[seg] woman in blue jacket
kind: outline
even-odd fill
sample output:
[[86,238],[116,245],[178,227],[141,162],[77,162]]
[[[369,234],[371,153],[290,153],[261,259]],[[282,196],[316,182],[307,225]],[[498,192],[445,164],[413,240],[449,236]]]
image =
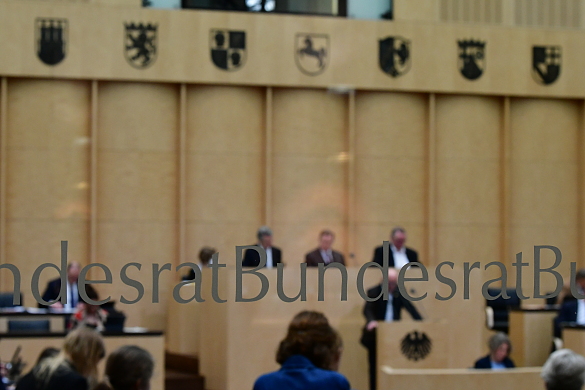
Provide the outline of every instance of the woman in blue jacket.
[[342,344],[340,336],[329,324],[327,319],[322,313],[311,311],[303,311],[295,316],[290,324],[285,339],[281,341],[276,356],[276,360],[281,366],[280,370],[262,376],[255,381],[254,390],[320,390],[324,389],[333,390],[350,390],[349,381],[342,375],[336,372],[338,368],[341,354]]

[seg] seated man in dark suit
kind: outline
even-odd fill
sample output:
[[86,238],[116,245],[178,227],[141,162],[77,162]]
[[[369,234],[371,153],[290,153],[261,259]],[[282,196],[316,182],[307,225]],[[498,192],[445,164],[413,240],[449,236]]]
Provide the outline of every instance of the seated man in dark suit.
[[[406,238],[406,233],[404,229],[400,227],[396,227],[392,230],[390,240],[391,242],[388,263],[389,267],[398,269],[399,270],[409,262],[418,262],[418,253],[414,250],[405,246]],[[375,247],[373,261],[381,265],[383,264],[383,246]]]
[[[554,319],[554,336],[560,338],[562,335],[562,326],[564,323],[568,323],[580,325],[585,325],[585,300],[581,299],[576,299],[571,293],[565,296],[560,308],[558,316]],[[577,273],[575,279],[575,286],[580,294],[585,294],[585,269],[580,269]]]
[[[65,306],[59,301],[50,306],[56,308],[68,308],[75,309],[82,300],[78,290],[78,279],[81,269],[81,265],[77,262],[70,262],[67,267],[67,303]],[[58,299],[61,291],[61,278],[56,278],[49,282],[41,298],[46,302]],[[97,296],[97,293],[90,284],[86,284],[86,292],[92,296]],[[45,308],[46,306],[39,304],[39,308]]]
[[491,337],[488,342],[488,346],[490,350],[490,354],[482,358],[478,359],[475,363],[474,368],[479,369],[489,369],[498,370],[516,367],[512,360],[508,357],[511,350],[511,344],[510,340],[506,334],[502,332],[498,332]]
[[[282,262],[281,251],[279,248],[272,246],[272,239],[273,237],[271,229],[267,226],[263,226],[257,231],[258,243],[256,245],[263,248],[266,252],[266,268],[271,268],[276,267],[277,264]],[[244,257],[241,264],[245,267],[257,267],[260,263],[260,256],[257,251],[248,249],[244,254]]]
[[378,321],[399,321],[401,318],[401,310],[405,308],[414,320],[421,320],[422,318],[412,303],[402,296],[398,288],[398,271],[391,267],[388,272],[388,291],[389,293],[388,302],[383,299],[382,291],[383,285],[381,284],[369,289],[367,293],[368,297],[372,298],[379,297],[374,301],[366,302],[363,311],[366,321],[360,342],[368,349],[370,387],[371,390],[376,390],[376,329],[378,325]]
[[319,247],[305,255],[305,263],[311,267],[316,267],[319,263],[323,263],[326,265],[330,263],[335,262],[345,265],[343,254],[332,249],[332,245],[334,241],[335,237],[334,233],[330,230],[326,229],[321,231],[319,237]]

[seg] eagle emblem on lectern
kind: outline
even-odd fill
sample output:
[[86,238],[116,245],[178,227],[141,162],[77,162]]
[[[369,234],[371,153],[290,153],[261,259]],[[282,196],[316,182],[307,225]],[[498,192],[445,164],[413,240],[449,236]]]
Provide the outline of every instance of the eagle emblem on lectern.
[[401,351],[404,356],[409,360],[415,361],[422,360],[427,357],[430,353],[432,348],[432,343],[429,337],[423,332],[414,331],[409,333],[402,339],[401,344]]

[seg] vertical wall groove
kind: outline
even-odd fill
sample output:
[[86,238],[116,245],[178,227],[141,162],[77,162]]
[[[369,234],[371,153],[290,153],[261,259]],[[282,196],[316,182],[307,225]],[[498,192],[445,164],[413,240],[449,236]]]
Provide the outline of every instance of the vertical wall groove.
[[429,259],[429,265],[436,265],[438,262],[436,258],[436,170],[436,149],[437,145],[436,132],[436,95],[432,92],[429,96],[427,145],[426,144],[427,166],[426,178],[427,186],[427,216],[428,220],[427,227],[427,251]]
[[507,263],[509,236],[509,209],[510,171],[509,167],[510,157],[511,133],[510,129],[511,123],[511,106],[510,97],[504,97],[503,104],[502,126],[500,132],[500,203],[500,252],[499,257],[501,262]]
[[356,179],[355,181],[356,171],[355,159],[356,147],[356,121],[355,108],[356,102],[354,89],[349,93],[348,102],[348,124],[347,129],[348,133],[347,158],[347,218],[348,248],[349,258],[348,265],[353,266],[357,266],[355,256],[356,249],[355,245],[356,241],[356,209],[355,201],[356,197],[355,193]]
[[265,106],[265,123],[264,146],[264,154],[263,158],[264,166],[264,184],[263,215],[261,219],[265,225],[271,226],[273,221],[272,198],[272,186],[273,158],[273,91],[272,87],[266,87]]
[[177,209],[178,215],[178,263],[186,262],[186,220],[187,216],[186,207],[186,185],[187,179],[186,172],[187,124],[187,85],[183,82],[180,86],[179,109],[179,123],[178,152],[179,156],[178,177],[178,205]]
[[97,219],[98,215],[97,204],[97,190],[98,150],[98,102],[99,84],[97,80],[92,80],[91,87],[91,101],[90,144],[90,186],[89,199],[90,205],[89,238],[89,245],[90,263],[97,263]]
[[[7,262],[6,255],[6,173],[7,171],[6,166],[7,156],[6,158],[7,147],[6,143],[7,123],[7,78],[5,77],[0,80],[0,264],[4,264]],[[0,280],[2,286],[4,286],[4,276]]]
[[[585,209],[583,192],[585,177],[584,179],[585,167],[585,155],[584,151],[585,145],[585,99],[581,105],[581,119],[580,128],[578,132],[577,147],[577,193],[579,197],[576,202],[578,210],[577,211],[578,224],[577,229],[577,237],[583,237],[584,231],[584,217],[583,213]],[[577,241],[577,257],[579,260],[578,265],[581,269],[584,265],[583,255],[585,250],[583,240],[579,239]]]
[[187,261],[186,244],[186,224],[187,212],[186,208],[187,196],[186,190],[187,176],[186,170],[187,162],[187,84],[183,83],[180,86],[179,111],[179,123],[178,152],[179,156],[178,161],[178,205],[177,209],[178,215],[178,264],[183,263]]

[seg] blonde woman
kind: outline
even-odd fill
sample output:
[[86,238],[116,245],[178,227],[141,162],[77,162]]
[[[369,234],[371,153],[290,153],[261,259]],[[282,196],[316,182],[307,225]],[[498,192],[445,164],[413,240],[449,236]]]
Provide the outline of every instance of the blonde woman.
[[16,390],[91,390],[97,383],[97,363],[106,355],[102,336],[93,329],[85,328],[78,328],[66,336],[62,350],[57,356],[43,360],[18,382]]

